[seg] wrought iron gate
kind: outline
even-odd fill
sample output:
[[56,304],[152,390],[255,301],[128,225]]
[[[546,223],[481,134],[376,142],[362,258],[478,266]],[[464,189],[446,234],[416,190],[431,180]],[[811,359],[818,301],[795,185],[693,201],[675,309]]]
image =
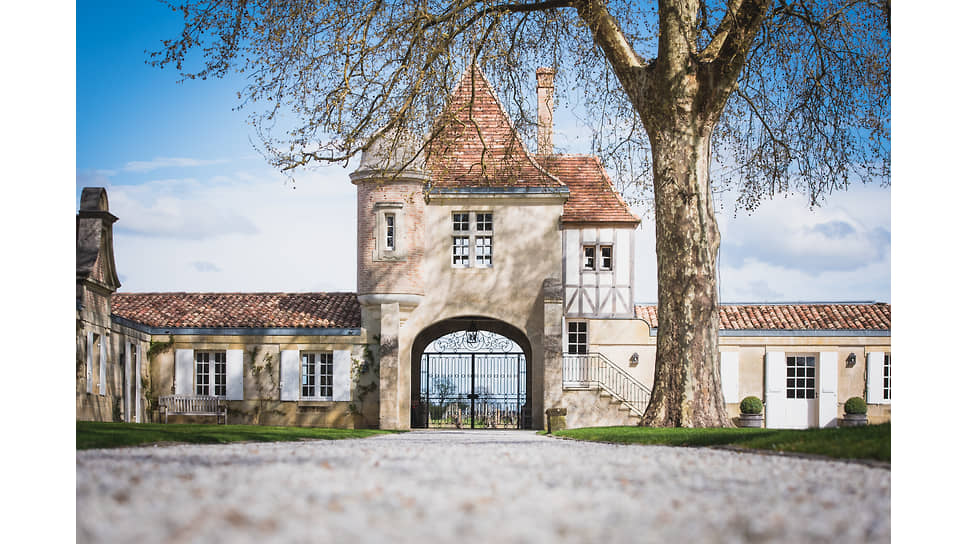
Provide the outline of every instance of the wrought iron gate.
[[420,395],[416,402],[414,428],[470,428],[513,429],[530,427],[526,389],[526,361],[523,353],[425,353],[421,357],[420,378]]
[[[420,363],[420,383],[419,396],[413,400],[411,426],[415,428],[517,429],[531,427],[530,408],[527,396],[527,362],[523,351],[510,351],[511,347],[519,349],[513,342],[499,343],[475,341],[476,347],[504,348],[509,351],[486,351],[476,352],[432,351],[423,353]],[[465,331],[439,339],[429,347],[467,349],[466,336]],[[458,334],[465,336],[458,339],[464,344],[458,348],[455,342]]]

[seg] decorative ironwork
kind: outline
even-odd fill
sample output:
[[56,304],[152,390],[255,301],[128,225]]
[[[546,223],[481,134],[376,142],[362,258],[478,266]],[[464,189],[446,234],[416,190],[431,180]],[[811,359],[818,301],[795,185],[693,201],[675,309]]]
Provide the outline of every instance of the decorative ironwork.
[[526,359],[523,353],[490,352],[486,353],[425,353],[421,357],[419,397],[413,400],[411,426],[417,428],[470,428],[513,429],[530,427],[530,406],[527,400],[527,380]]
[[487,331],[478,331],[473,321],[468,330],[451,333],[437,339],[428,346],[428,351],[438,353],[503,352],[503,353],[522,352],[521,348],[513,341],[501,335]]

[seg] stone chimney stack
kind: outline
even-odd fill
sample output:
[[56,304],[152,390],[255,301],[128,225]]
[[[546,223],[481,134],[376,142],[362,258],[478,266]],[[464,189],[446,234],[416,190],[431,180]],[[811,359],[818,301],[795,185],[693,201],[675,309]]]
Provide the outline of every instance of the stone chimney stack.
[[554,79],[555,71],[551,68],[537,68],[537,101],[538,133],[537,154],[542,155],[548,155],[553,153],[553,143],[552,139],[553,127],[554,87]]

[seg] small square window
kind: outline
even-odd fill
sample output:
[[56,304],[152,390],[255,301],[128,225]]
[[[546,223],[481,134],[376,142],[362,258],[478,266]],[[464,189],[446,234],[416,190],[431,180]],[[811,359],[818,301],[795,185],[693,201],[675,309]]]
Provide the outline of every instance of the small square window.
[[493,227],[492,218],[492,214],[488,213],[478,212],[476,216],[477,223],[476,228],[478,232],[488,232],[492,231]]
[[568,354],[588,354],[587,333],[587,322],[579,322],[568,322],[568,345],[567,343]]
[[595,246],[583,246],[583,270],[595,270],[596,255]]
[[612,270],[612,246],[609,245],[605,246],[600,246],[600,270],[607,271]]
[[465,232],[470,230],[469,213],[453,213],[453,230],[456,232]]

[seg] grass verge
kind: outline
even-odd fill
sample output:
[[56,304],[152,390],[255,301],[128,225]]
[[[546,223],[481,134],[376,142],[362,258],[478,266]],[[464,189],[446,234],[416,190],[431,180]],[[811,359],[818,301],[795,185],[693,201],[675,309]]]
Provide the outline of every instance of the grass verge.
[[309,439],[331,439],[362,438],[392,432],[383,430],[367,429],[344,429],[231,425],[192,424],[111,423],[76,421],[76,449],[109,448],[167,443],[204,444],[219,444],[244,441],[264,442],[283,441],[295,441]]
[[891,462],[890,422],[884,424],[855,427],[794,430],[776,429],[724,428],[659,428],[637,427],[595,427],[556,431],[553,435],[583,440],[615,443],[702,447],[722,446],[819,455],[844,459],[862,459]]

